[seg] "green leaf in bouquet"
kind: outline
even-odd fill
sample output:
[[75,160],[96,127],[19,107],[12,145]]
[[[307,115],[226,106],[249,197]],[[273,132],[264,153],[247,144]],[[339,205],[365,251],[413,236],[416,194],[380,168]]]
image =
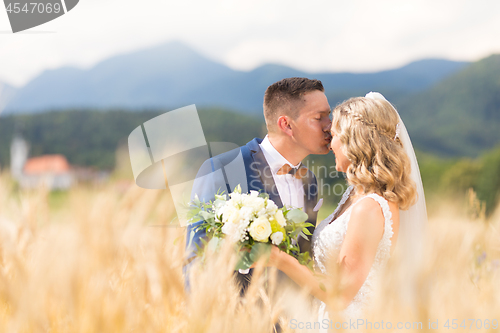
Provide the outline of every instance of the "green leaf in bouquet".
[[197,243],[195,243],[196,248],[195,252],[197,257],[204,257],[204,250],[208,243],[208,242],[206,239],[202,238],[200,238],[200,240],[202,244],[201,246]]
[[215,202],[219,201],[218,200],[226,202],[225,201],[227,200],[226,195],[221,195],[217,194],[216,193],[215,198],[216,199],[214,203],[215,205]]
[[209,220],[214,218],[215,214],[213,213],[201,210],[199,213],[199,214],[202,218],[204,220],[208,222]]
[[[218,201],[218,200],[214,202],[214,207],[213,205],[212,211],[214,214],[215,216],[216,211],[221,207],[225,205],[226,201]],[[221,215],[223,214],[218,214]]]
[[301,223],[307,220],[308,216],[305,212],[300,209],[293,209],[287,212],[285,217],[290,221],[294,223]]
[[289,234],[294,230],[294,226],[291,224],[287,224],[284,228],[287,234]]
[[235,192],[241,194],[241,190],[242,192],[241,187],[239,183],[235,188],[233,192]]
[[308,235],[312,235],[308,228],[311,227],[315,226],[314,225],[310,223],[300,223],[302,224],[295,226],[301,229],[304,234]]
[[293,239],[297,239],[300,234],[301,234],[301,229],[299,228],[294,229],[290,234],[290,237]]
[[269,243],[262,243],[256,242],[252,247],[251,252],[241,251],[241,255],[240,259],[237,264],[235,270],[240,270],[240,269],[244,270],[250,268],[260,257],[264,255],[269,256],[271,251],[271,247]]
[[250,253],[246,252],[243,252],[241,255],[239,260],[235,268],[235,270],[245,270],[249,268],[253,263],[250,258]]
[[[258,197],[269,200],[269,194],[265,192],[260,192],[262,193],[259,193]],[[266,203],[267,205],[267,202]]]
[[309,239],[306,235],[310,236],[312,235],[308,229],[307,228],[315,225],[312,224],[307,222],[302,222],[300,223],[294,223],[292,227],[292,231],[290,233],[291,237],[294,238],[298,237],[300,235],[304,237],[305,239]]
[[302,230],[301,230],[299,234],[299,236],[303,237],[305,240],[309,241],[309,237],[308,239],[307,234],[306,236]]
[[283,240],[278,246],[279,249],[284,252],[287,252],[288,246],[289,246],[289,242],[287,238],[286,239],[286,235],[285,238]]
[[301,253],[298,254],[298,258],[299,263],[307,267],[312,271],[314,271],[313,262],[313,261],[308,251]]
[[193,200],[191,203],[193,205],[199,207],[201,206],[201,201],[200,201],[198,196],[196,193]]
[[309,240],[310,239],[306,236],[312,236],[311,232],[306,228],[313,226],[311,223],[302,223],[296,227],[298,227],[297,231],[298,230],[300,230],[300,231],[299,235],[306,239],[307,240]]
[[196,232],[196,230],[191,230],[190,235],[189,233],[189,238],[187,240],[188,247],[192,245],[191,244],[193,240],[194,236]]
[[302,233],[306,234],[304,235],[312,236],[312,234],[307,228],[303,228],[305,229],[302,229]]
[[254,262],[258,260],[261,256],[265,255],[269,256],[271,252],[271,246],[269,243],[265,243],[257,242],[252,247],[252,249],[250,253],[250,257],[254,260]]
[[298,252],[296,253],[300,252],[300,249],[298,245],[296,245],[290,244],[289,248],[289,252]]
[[197,222],[199,220],[199,216],[198,216],[201,210],[201,208],[199,207],[191,207],[187,213],[188,224],[191,223]]
[[208,242],[207,247],[207,249],[214,252],[218,251],[224,240],[218,237],[214,237]]
[[207,203],[203,203],[202,206],[202,208],[206,211],[212,210],[213,205],[211,201]]
[[198,232],[202,230],[203,230],[207,231],[206,230],[209,226],[209,225],[205,223],[202,223],[198,225],[194,228],[193,228],[192,232],[193,234]]

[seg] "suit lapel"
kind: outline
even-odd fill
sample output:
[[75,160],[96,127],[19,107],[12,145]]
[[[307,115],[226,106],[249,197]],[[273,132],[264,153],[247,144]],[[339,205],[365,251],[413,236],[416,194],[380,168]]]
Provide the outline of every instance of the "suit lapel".
[[245,165],[247,170],[247,175],[249,190],[262,191],[269,194],[269,198],[275,202],[278,207],[282,207],[283,205],[271,172],[271,170],[259,145],[262,140],[254,139],[245,146],[249,151],[246,155]]
[[[314,174],[309,170],[306,176],[302,178],[304,194],[304,210],[308,216],[307,222],[311,223],[313,226],[309,227],[308,229],[311,235],[314,231],[317,220],[317,212],[314,211],[314,208],[317,203],[318,193],[318,188],[316,178]],[[299,242],[301,252],[309,251],[311,255],[311,236],[308,236],[308,241],[300,237]]]
[[318,193],[317,182],[315,176],[309,169],[306,176],[302,178],[304,193],[304,209],[310,218],[309,219],[315,218],[317,214],[313,211],[315,206],[317,202]]
[[263,191],[269,194],[269,198],[279,207],[283,206],[281,199],[279,195],[278,190],[273,178],[271,170],[268,164],[261,149],[253,154],[253,160],[260,172],[260,178],[262,185]]

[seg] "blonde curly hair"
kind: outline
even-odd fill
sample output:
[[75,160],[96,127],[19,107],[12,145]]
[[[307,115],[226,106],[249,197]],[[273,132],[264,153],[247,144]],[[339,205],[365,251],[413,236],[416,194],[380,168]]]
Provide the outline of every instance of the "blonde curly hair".
[[347,182],[356,188],[360,188],[364,193],[377,193],[389,201],[396,202],[401,209],[406,210],[416,201],[417,193],[415,183],[410,179],[411,168],[410,161],[396,132],[396,128],[399,121],[399,117],[395,109],[389,102],[361,97],[356,97],[348,100],[339,105],[333,110],[332,131],[338,135],[342,145],[343,153],[351,163],[346,171]]

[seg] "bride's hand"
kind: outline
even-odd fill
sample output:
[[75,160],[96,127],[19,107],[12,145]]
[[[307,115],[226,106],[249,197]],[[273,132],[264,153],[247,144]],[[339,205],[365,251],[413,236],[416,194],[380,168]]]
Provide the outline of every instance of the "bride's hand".
[[[283,262],[284,256],[288,256],[287,255],[286,253],[281,251],[277,246],[273,245],[271,245],[271,251],[266,263],[266,267],[275,267],[280,270],[281,264]],[[257,264],[257,262],[256,262],[249,268],[255,268]]]

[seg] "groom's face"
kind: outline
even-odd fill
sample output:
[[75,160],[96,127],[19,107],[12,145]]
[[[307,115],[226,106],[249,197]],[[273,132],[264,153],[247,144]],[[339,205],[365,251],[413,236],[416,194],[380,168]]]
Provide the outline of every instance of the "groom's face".
[[318,90],[304,93],[300,106],[298,117],[290,123],[293,132],[293,136],[297,144],[308,154],[327,154],[330,150],[330,142],[331,136],[330,132],[331,124],[330,116],[331,110],[327,99],[324,93]]

